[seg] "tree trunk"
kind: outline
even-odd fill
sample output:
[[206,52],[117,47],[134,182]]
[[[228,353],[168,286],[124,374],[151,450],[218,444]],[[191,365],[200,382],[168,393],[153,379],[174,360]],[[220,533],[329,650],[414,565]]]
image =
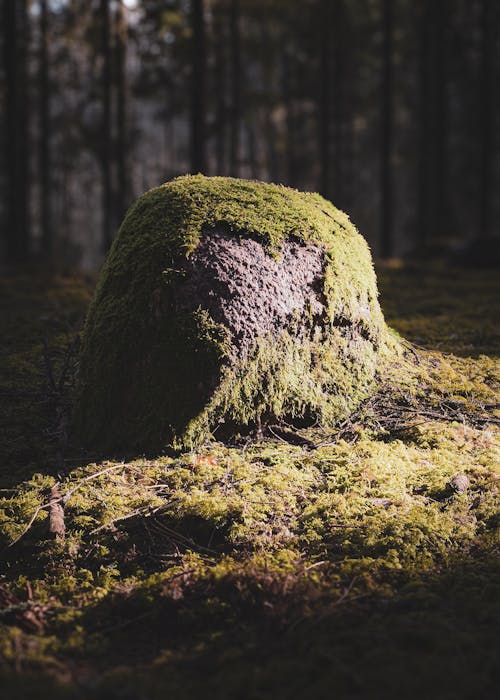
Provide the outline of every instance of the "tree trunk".
[[431,0],[424,0],[420,22],[419,76],[419,103],[418,112],[419,116],[418,145],[418,184],[417,207],[417,246],[423,248],[427,244],[429,236],[429,221],[428,174],[430,117],[429,82],[429,29],[431,21]]
[[350,211],[354,205],[353,198],[354,135],[354,100],[358,90],[356,83],[357,73],[356,47],[348,39],[352,32],[352,8],[343,0],[339,0],[340,7],[339,18],[339,42],[340,46],[337,63],[339,72],[343,75],[339,83],[338,92],[341,99],[341,108],[338,115],[339,121],[339,137],[341,144],[341,154],[339,170],[337,176],[339,180],[339,202],[340,208],[346,211]]
[[6,194],[5,253],[7,262],[12,263],[24,262],[29,256],[30,249],[29,184],[29,146],[27,90],[27,63],[28,17],[26,0],[4,0],[4,37],[6,124],[6,134],[5,138],[6,150],[7,188]]
[[259,178],[257,155],[257,141],[253,124],[247,122],[246,126],[247,156],[250,178],[255,180]]
[[434,128],[433,148],[434,154],[434,167],[435,179],[433,203],[433,218],[438,236],[442,237],[447,234],[446,191],[446,174],[447,170],[446,153],[446,73],[445,60],[446,34],[445,25],[447,18],[446,0],[434,3],[435,18],[434,25],[435,29],[433,53],[434,57],[432,70],[435,78],[434,89],[434,116],[433,120]]
[[332,108],[332,144],[333,148],[332,169],[332,195],[337,206],[344,208],[343,166],[344,160],[343,126],[344,118],[344,105],[343,84],[344,76],[343,53],[343,13],[342,0],[336,0],[333,4],[333,38],[334,45],[333,56],[333,82],[334,96]]
[[40,207],[42,242],[42,254],[47,258],[51,258],[54,251],[54,233],[52,229],[51,212],[51,159],[50,146],[51,134],[50,111],[50,95],[48,49],[48,5],[47,0],[40,0],[40,47],[39,70],[40,108],[39,115],[40,123]]
[[215,58],[215,127],[216,131],[215,138],[215,150],[217,175],[224,175],[226,172],[226,141],[227,119],[227,106],[226,102],[227,76],[226,69],[227,61],[225,47],[227,36],[224,30],[225,26],[225,9],[223,3],[219,2],[214,11],[214,26],[215,44],[214,48]]
[[240,5],[239,0],[231,0],[230,9],[230,81],[231,103],[230,146],[230,171],[231,175],[238,177],[240,170],[240,140],[241,118],[241,48],[240,25]]
[[330,132],[331,72],[330,36],[331,24],[331,0],[320,0],[320,67],[319,106],[319,150],[320,172],[320,191],[323,196],[330,199]]
[[382,20],[383,30],[382,59],[383,63],[382,72],[383,79],[382,88],[381,178],[380,230],[381,250],[382,257],[387,258],[393,256],[393,212],[392,171],[391,162],[393,138],[393,0],[383,0],[383,9]]
[[285,108],[286,148],[286,184],[292,187],[296,187],[297,175],[298,171],[296,145],[297,139],[297,123],[295,110],[295,106],[293,66],[293,55],[286,46],[283,51],[282,67],[283,85],[283,99]]
[[205,74],[206,58],[204,8],[204,0],[192,0],[191,5],[192,40],[192,85],[191,108],[191,169],[193,173],[204,173],[206,169],[205,116],[206,111],[205,94]]
[[279,157],[276,149],[277,137],[276,128],[271,116],[270,109],[266,110],[265,123],[265,132],[267,156],[268,177],[271,182],[278,182],[280,179]]
[[102,181],[102,243],[103,251],[107,252],[111,244],[113,235],[113,223],[112,218],[113,202],[112,173],[112,132],[111,111],[112,85],[111,64],[112,58],[111,37],[110,0],[100,0],[100,18],[102,65],[101,86],[102,112],[101,159]]
[[480,199],[479,236],[488,239],[491,235],[491,213],[493,162],[493,147],[492,98],[494,91],[492,79],[493,69],[493,31],[494,23],[493,10],[493,0],[482,0],[481,33],[481,68],[480,101],[481,147],[481,171],[480,180],[481,184]]
[[116,162],[117,176],[116,209],[115,214],[118,222],[122,220],[129,202],[129,185],[127,155],[128,142],[127,135],[127,95],[126,72],[126,58],[128,31],[126,11],[122,0],[117,3],[115,22],[115,66],[116,88]]
[[442,235],[447,233],[447,202],[446,115],[447,111],[445,58],[446,54],[446,41],[445,30],[447,14],[447,3],[443,0],[437,3],[433,0],[425,0],[421,18],[421,36],[419,77],[420,89],[419,123],[418,210],[417,216],[418,228],[418,242],[421,248],[429,245],[433,234]]

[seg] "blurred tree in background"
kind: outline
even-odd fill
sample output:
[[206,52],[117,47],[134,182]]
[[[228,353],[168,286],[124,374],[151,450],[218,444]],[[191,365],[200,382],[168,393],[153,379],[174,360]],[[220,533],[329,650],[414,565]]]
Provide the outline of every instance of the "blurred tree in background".
[[497,237],[500,212],[498,138],[500,120],[498,109],[500,3],[490,0],[171,0],[1,0],[2,60],[0,92],[2,148],[0,180],[4,195],[1,201],[2,259],[6,264],[34,259],[91,270],[100,263],[130,202],[142,191],[184,172],[196,172],[257,178],[321,192],[349,214],[379,255],[387,257]]

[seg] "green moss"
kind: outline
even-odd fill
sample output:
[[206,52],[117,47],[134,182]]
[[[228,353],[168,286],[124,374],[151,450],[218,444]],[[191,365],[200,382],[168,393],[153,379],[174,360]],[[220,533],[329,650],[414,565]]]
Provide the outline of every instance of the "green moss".
[[496,277],[479,269],[455,268],[441,261],[423,264],[399,261],[378,264],[378,275],[382,306],[387,322],[408,340],[431,349],[468,357],[480,354],[500,355],[500,334],[498,324],[498,283]]
[[[186,662],[194,656],[207,659],[216,639],[222,655],[234,653],[244,674],[245,651],[238,645],[257,636],[271,654],[270,630],[277,629],[288,642],[306,635],[310,645],[322,634],[322,653],[286,651],[285,659],[322,659],[324,654],[347,654],[350,664],[356,656],[352,649],[370,649],[375,631],[382,636],[385,654],[398,659],[398,644],[392,644],[391,629],[404,637],[409,614],[423,638],[443,648],[450,623],[456,626],[471,598],[478,601],[470,614],[494,615],[496,598],[490,567],[498,542],[496,481],[500,462],[498,431],[474,429],[463,424],[432,421],[420,425],[411,442],[382,440],[365,433],[353,445],[345,440],[309,451],[275,441],[252,442],[244,449],[217,445],[175,457],[119,463],[92,464],[76,469],[64,481],[67,542],[43,542],[33,563],[32,549],[16,549],[8,571],[11,590],[24,599],[28,580],[36,605],[51,612],[46,633],[38,637],[1,625],[0,657],[9,665],[20,647],[27,668],[60,667],[60,674],[83,658],[103,687],[109,682],[120,688],[133,681],[122,661],[134,639],[134,672],[149,678],[151,696],[156,698],[177,679],[185,679],[185,672],[173,660]],[[11,515],[11,538],[24,530],[35,508],[43,501],[48,481],[35,477],[3,503]],[[446,486],[456,473],[466,473],[470,486],[464,494],[450,494]],[[360,671],[360,678],[368,684],[378,666],[369,664]],[[474,579],[468,582],[460,570],[473,557]],[[32,528],[21,541],[32,546],[38,535]],[[224,683],[233,677],[226,666],[220,692],[228,698]],[[271,676],[286,683],[286,676],[275,666]],[[191,697],[181,683],[180,697]],[[447,665],[455,655],[443,651]],[[450,589],[456,598],[450,610]],[[469,634],[478,634],[471,620]],[[342,630],[342,642],[336,643],[338,630]],[[332,675],[341,683],[339,668]]]
[[[79,434],[94,448],[121,452],[133,449],[157,451],[174,440],[179,447],[200,444],[222,423],[240,426],[259,423],[261,417],[295,419],[307,418],[329,425],[348,414],[368,393],[374,381],[378,354],[387,350],[389,338],[377,300],[376,282],[368,247],[346,215],[316,194],[303,193],[280,186],[219,177],[184,176],[146,193],[130,208],[105,263],[86,322],[80,376],[81,389],[77,422]],[[204,230],[223,225],[236,235],[255,237],[278,258],[281,244],[291,238],[323,247],[327,262],[323,289],[326,311],[324,338],[299,345],[285,332],[278,338],[270,336],[259,338],[249,357],[230,363],[227,329],[214,323],[205,311],[176,312],[167,301],[186,257],[196,249]],[[354,338],[345,325],[357,328],[360,337]]]
[[[43,619],[44,631],[34,635],[0,613],[0,683],[6,697],[117,697],[127,693],[153,698],[174,697],[330,697],[334,687],[337,697],[487,697],[494,696],[498,654],[498,487],[500,456],[497,404],[500,362],[495,356],[496,342],[485,346],[486,335],[473,334],[468,307],[464,306],[467,334],[456,341],[461,355],[473,340],[475,354],[491,351],[491,357],[466,358],[413,348],[380,364],[380,388],[354,413],[347,427],[326,430],[320,426],[297,432],[315,444],[305,448],[269,438],[232,447],[217,442],[176,456],[97,464],[80,455],[57,472],[65,502],[66,542],[47,540],[47,508],[40,510],[30,529],[24,532],[38,508],[46,503],[54,477],[17,475],[17,486],[0,491],[0,583]],[[404,320],[412,337],[424,332],[423,345],[438,337],[442,319],[434,313],[441,293],[448,298],[450,279],[425,267],[418,276],[432,275],[434,282],[426,297],[405,291],[413,275],[400,276],[393,287],[382,269],[382,279],[395,328],[403,323],[394,313],[397,298],[407,293]],[[464,493],[448,488],[455,474],[466,474],[470,484]],[[471,273],[464,275],[456,294],[465,298],[471,285],[480,286]],[[60,334],[53,307],[47,320],[50,344]],[[16,472],[6,460],[2,487],[12,487]],[[483,300],[486,324],[492,324],[499,312]],[[38,354],[26,348],[26,370],[35,371]],[[485,300],[497,277],[482,273]],[[457,306],[453,325],[462,328]],[[3,548],[24,533],[15,546]]]

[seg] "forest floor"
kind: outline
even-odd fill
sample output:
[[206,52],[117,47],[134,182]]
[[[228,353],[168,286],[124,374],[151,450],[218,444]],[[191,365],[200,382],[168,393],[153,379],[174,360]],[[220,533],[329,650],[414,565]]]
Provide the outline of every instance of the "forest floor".
[[[4,699],[85,698],[152,700],[163,698],[437,698],[450,700],[494,697],[498,682],[500,589],[498,547],[498,482],[500,471],[499,355],[500,351],[498,272],[395,262],[378,268],[382,307],[390,325],[408,340],[406,364],[386,368],[376,394],[336,431],[277,429],[262,439],[227,445],[214,442],[195,452],[178,455],[100,462],[65,445],[78,352],[77,341],[93,284],[76,277],[41,277],[29,273],[6,276],[0,283],[0,382],[2,437],[0,448],[0,693]],[[64,504],[65,538],[49,536],[49,523],[56,523]]]

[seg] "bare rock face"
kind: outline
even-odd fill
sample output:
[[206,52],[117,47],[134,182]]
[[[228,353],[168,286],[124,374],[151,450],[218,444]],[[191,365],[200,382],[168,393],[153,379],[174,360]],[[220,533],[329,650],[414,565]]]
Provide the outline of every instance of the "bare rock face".
[[253,347],[257,339],[271,335],[278,336],[287,329],[299,340],[322,327],[326,311],[322,289],[326,266],[325,251],[318,246],[289,241],[283,244],[278,259],[269,255],[262,244],[251,238],[239,237],[220,230],[216,230],[204,235],[199,245],[187,261],[184,280],[175,291],[175,298],[178,309],[186,312],[200,307],[207,311],[214,322],[227,328],[231,335],[230,351],[233,356],[247,354]]
[[223,438],[269,420],[330,425],[344,418],[372,391],[379,357],[389,351],[389,336],[377,299],[376,281],[367,244],[346,216],[323,198],[279,186],[228,178],[181,177],[145,194],[130,208],[105,263],[85,326],[75,427],[83,443],[105,453],[157,452],[168,444],[191,448],[214,434]]

